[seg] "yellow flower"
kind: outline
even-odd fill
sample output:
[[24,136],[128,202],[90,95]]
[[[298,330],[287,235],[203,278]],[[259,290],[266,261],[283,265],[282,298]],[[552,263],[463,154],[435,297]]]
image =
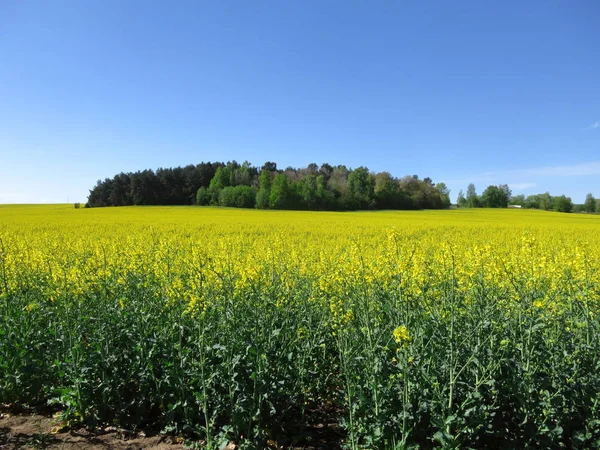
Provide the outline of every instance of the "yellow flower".
[[30,303],[24,307],[27,312],[31,312],[34,310],[39,308],[39,304],[35,303]]
[[393,332],[393,336],[396,343],[405,346],[409,344],[411,342],[412,338],[406,326],[398,326]]
[[299,327],[297,331],[297,338],[300,340],[304,338],[306,334],[306,329],[303,327]]

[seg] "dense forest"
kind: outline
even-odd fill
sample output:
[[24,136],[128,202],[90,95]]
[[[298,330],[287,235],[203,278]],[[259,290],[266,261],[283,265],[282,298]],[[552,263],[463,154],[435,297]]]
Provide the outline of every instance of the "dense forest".
[[350,169],[343,165],[312,164],[300,169],[289,167],[284,170],[278,169],[276,163],[268,162],[261,167],[256,167],[247,162],[241,164],[234,161],[226,163],[209,162],[181,167],[139,171],[134,173],[122,173],[98,182],[90,192],[86,207],[138,205],[186,205],[190,204],[269,209],[327,210],[408,209],[439,209],[450,207],[449,191],[444,183],[435,183],[429,178],[420,179],[417,175],[395,178],[389,172],[372,173],[365,167]]
[[[188,205],[192,204],[266,209],[323,210],[430,209],[450,208],[450,192],[444,182],[435,183],[429,178],[420,179],[417,175],[395,178],[389,172],[372,173],[365,167],[350,169],[343,165],[312,164],[300,169],[289,167],[284,170],[278,169],[276,163],[267,162],[261,167],[252,166],[248,161],[242,164],[232,161],[227,163],[217,162],[208,162],[182,167],[145,170],[132,173],[120,173],[103,181],[99,180],[88,196],[87,207],[139,205]],[[563,195],[554,197],[548,193],[526,196],[522,194],[513,196],[508,184],[490,185],[478,196],[474,184],[469,184],[465,193],[460,190],[455,206],[473,208],[505,208],[509,206],[565,212],[600,212],[600,201],[588,194],[584,204],[574,204],[570,198]]]

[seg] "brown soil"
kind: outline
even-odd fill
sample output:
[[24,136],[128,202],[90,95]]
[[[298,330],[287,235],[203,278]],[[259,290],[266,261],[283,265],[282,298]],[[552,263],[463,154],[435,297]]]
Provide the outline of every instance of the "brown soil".
[[75,429],[53,433],[56,423],[52,417],[35,414],[12,414],[0,412],[0,450],[34,449],[71,450],[89,449],[94,450],[136,450],[140,449],[163,450],[183,449],[182,440],[167,436],[147,436],[143,433],[133,433],[111,427],[93,432],[85,429]]
[[[0,404],[0,450],[15,450],[19,449],[36,450],[40,449],[59,450],[137,450],[141,449],[158,450],[178,450],[184,448],[184,439],[176,437],[146,433],[142,431],[136,433],[112,427],[92,430],[85,428],[61,428],[51,414],[43,414],[20,408],[8,408]],[[339,450],[342,435],[335,421],[328,420],[327,414],[315,412],[304,430],[293,433],[296,439],[283,438],[277,442],[267,440],[267,448],[274,450],[288,449],[293,450]],[[235,450],[239,448],[234,443],[230,443],[225,450]],[[308,441],[313,444],[299,444]]]

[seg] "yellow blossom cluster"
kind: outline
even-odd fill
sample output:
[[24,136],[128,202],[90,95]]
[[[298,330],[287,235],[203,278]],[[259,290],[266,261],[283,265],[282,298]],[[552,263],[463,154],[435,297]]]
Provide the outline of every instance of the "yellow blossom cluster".
[[[331,312],[330,325],[338,329],[354,317],[347,303],[348,294],[359,287],[366,297],[375,292],[391,292],[401,300],[432,302],[451,291],[470,296],[485,295],[485,290],[494,285],[496,301],[505,303],[508,312],[512,302],[530,298],[531,308],[555,314],[569,308],[572,301],[586,306],[600,302],[600,216],[559,214],[538,211],[508,210],[334,213],[261,211],[190,207],[132,207],[77,210],[65,205],[41,206],[0,206],[0,295],[28,291],[47,302],[83,302],[93,293],[101,292],[122,306],[128,303],[122,292],[136,288],[162,302],[166,308],[177,305],[190,314],[200,313],[213,303],[245,298],[243,292],[272,292],[263,301],[276,307],[299,300],[297,290],[308,291],[310,302],[319,302]],[[33,303],[25,308],[29,312],[41,306]]]

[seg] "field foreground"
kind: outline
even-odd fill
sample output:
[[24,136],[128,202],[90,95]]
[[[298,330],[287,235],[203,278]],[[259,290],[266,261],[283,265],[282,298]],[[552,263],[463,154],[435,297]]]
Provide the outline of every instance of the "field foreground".
[[[64,423],[157,429],[192,438],[204,448],[222,448],[233,442],[239,448],[317,447],[319,442],[351,448],[600,448],[600,216],[513,210],[327,213],[261,211],[186,207],[132,207],[77,210],[65,205],[27,206],[0,206],[0,404],[56,405]],[[315,432],[316,424],[328,428],[325,436]]]

